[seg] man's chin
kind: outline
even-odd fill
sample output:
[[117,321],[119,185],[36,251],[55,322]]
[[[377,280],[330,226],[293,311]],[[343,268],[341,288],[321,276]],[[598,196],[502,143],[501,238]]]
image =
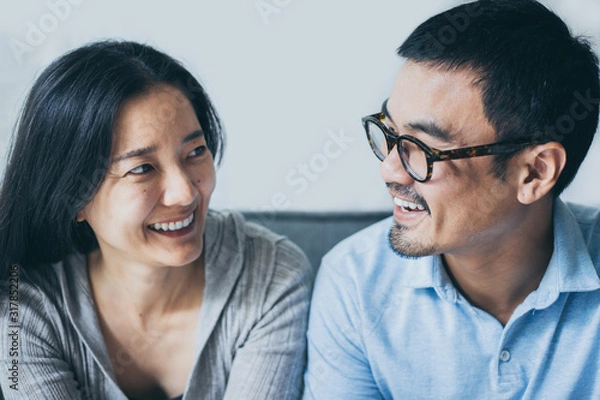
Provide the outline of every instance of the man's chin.
[[406,258],[418,258],[437,254],[434,246],[420,242],[409,237],[410,235],[406,228],[405,228],[394,222],[389,234],[389,240],[390,248],[397,254]]

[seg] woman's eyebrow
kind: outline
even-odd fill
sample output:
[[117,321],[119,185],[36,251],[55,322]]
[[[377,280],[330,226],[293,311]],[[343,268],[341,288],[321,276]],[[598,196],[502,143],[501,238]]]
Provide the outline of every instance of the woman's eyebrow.
[[147,147],[146,147],[129,151],[119,156],[115,157],[111,160],[111,164],[112,164],[131,158],[138,157],[153,153],[157,150],[157,146],[149,146]]
[[[111,164],[113,164],[130,158],[139,157],[153,153],[158,149],[155,145],[129,151],[119,156],[115,157],[111,160]],[[200,137],[204,136],[204,132],[201,130],[196,130],[185,137],[182,142],[186,143]]]
[[189,134],[183,139],[183,143],[186,143],[200,137],[204,136],[204,131],[200,129]]

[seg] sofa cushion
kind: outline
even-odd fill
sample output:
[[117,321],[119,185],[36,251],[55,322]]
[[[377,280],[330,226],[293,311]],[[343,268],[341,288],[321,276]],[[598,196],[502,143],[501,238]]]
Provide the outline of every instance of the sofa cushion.
[[320,264],[322,256],[336,244],[343,239],[372,224],[390,216],[390,212],[291,212],[242,212],[246,219],[264,226],[275,232],[286,236],[300,247],[306,254],[315,271]]

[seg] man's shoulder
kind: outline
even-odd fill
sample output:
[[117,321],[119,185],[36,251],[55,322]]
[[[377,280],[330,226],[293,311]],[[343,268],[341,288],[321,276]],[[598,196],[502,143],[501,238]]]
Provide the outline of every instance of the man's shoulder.
[[596,232],[600,232],[600,206],[595,206],[573,203],[569,202],[565,202],[565,204],[575,217],[580,225],[584,228],[592,228]]
[[344,260],[353,260],[357,261],[369,257],[371,254],[383,251],[391,251],[389,243],[389,233],[393,223],[393,217],[388,217],[365,228],[355,233],[341,241],[325,254],[322,262],[335,263]]
[[598,207],[587,205],[571,203],[564,203],[574,217],[578,224],[585,241],[590,245],[600,241],[600,208]]
[[389,238],[389,234],[393,224],[393,218],[390,217],[365,228],[342,241],[338,244],[324,256],[317,274],[317,281],[321,280],[335,286],[348,285],[359,291],[369,292],[373,302],[377,302],[376,295],[370,290],[376,287],[382,296],[386,296],[388,289],[392,291],[400,286],[423,286],[422,282],[427,282],[426,286],[430,286],[433,266],[433,257],[409,258],[401,256],[392,249]]
[[[588,252],[597,270],[600,274],[600,207],[571,203],[565,203],[566,207],[576,222]],[[565,234],[570,235],[574,234],[574,232],[565,232]]]

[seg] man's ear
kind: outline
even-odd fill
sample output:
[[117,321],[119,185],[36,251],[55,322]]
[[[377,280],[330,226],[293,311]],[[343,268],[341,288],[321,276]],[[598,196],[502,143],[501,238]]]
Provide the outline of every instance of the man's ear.
[[518,199],[522,204],[531,204],[543,197],[550,192],[556,183],[566,164],[566,152],[563,146],[557,142],[550,142],[545,144],[535,145],[534,147],[524,150],[520,157],[521,161],[520,167]]

